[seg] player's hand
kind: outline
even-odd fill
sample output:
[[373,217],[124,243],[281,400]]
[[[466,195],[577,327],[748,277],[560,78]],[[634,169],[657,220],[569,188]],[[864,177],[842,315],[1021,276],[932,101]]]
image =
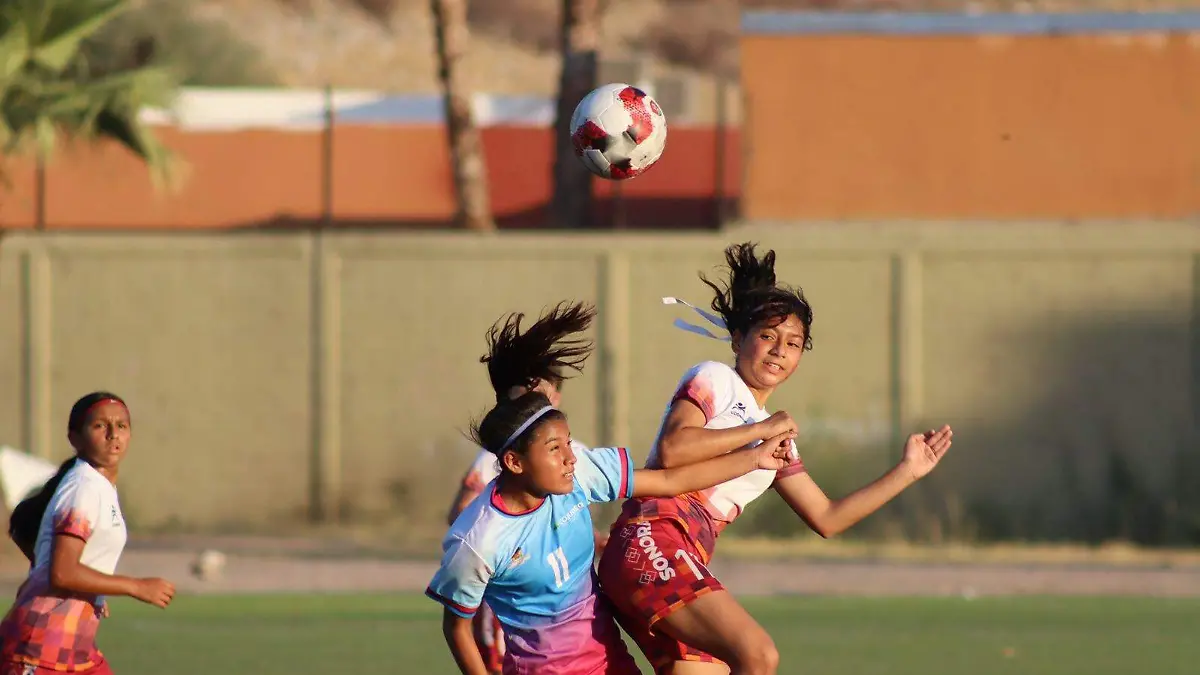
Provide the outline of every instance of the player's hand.
[[788,412],[782,411],[777,411],[763,421],[756,423],[761,432],[760,438],[765,441],[788,432],[798,433],[798,426]]
[[905,445],[903,458],[901,464],[909,470],[914,479],[918,480],[929,474],[940,461],[951,446],[953,433],[950,425],[945,425],[939,429],[911,435]]
[[102,601],[96,605],[96,613],[99,618],[107,618],[110,616],[110,612],[109,605],[106,601]]
[[602,553],[609,540],[610,536],[608,532],[594,531],[594,542],[596,554],[598,555]]
[[775,436],[762,442],[752,450],[756,454],[757,468],[771,470],[780,470],[795,462],[797,458],[793,451],[796,434],[793,430]]
[[166,608],[172,600],[175,593],[175,586],[164,579],[158,578],[146,578],[137,580],[133,598],[160,608]]

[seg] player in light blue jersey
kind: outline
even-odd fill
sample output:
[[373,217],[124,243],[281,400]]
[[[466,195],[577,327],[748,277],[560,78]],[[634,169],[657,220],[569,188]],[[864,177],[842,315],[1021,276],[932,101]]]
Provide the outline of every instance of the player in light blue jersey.
[[[523,314],[517,313],[492,326],[487,335],[489,352],[486,357],[489,379],[497,402],[518,397],[530,391],[545,393],[552,406],[561,407],[563,386],[571,368],[578,369],[590,351],[590,345],[582,336],[594,319],[594,309],[584,305],[561,302],[522,330]],[[493,453],[481,449],[461,483],[450,510],[448,525],[452,525],[460,513],[469,506],[500,473],[499,461]],[[488,604],[483,602],[474,616],[473,623],[476,643],[491,675],[501,675],[504,655],[504,631]],[[595,531],[596,552],[602,551],[608,537],[608,532]],[[588,446],[572,438],[572,448],[577,454],[589,450]]]
[[[445,540],[442,564],[426,592],[445,606],[444,634],[462,673],[481,675],[487,672],[471,631],[471,616],[485,600],[506,628],[505,672],[556,675],[626,674],[638,672],[621,638],[606,601],[596,594],[593,567],[594,548],[589,504],[641,496],[669,496],[707,487],[761,468],[778,469],[789,465],[792,433],[783,434],[756,447],[680,469],[634,470],[629,453],[622,448],[601,448],[575,452],[565,416],[540,392],[532,391],[517,398],[499,402],[474,429],[477,442],[497,456],[502,473],[457,518]],[[493,381],[507,373],[530,372],[531,361],[579,370],[591,347],[578,341],[555,345],[581,319],[590,319],[595,309],[578,304],[566,312],[556,312],[534,324],[549,338],[534,350],[497,349],[494,338],[486,361]],[[664,559],[661,573],[670,573]]]

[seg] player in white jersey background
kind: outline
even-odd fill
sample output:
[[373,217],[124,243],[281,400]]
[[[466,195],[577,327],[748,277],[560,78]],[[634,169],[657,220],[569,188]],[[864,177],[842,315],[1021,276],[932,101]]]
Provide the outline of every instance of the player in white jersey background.
[[[490,380],[498,402],[514,399],[530,391],[542,392],[556,409],[561,406],[563,384],[567,376],[566,369],[577,369],[581,362],[576,360],[587,355],[583,336],[593,317],[580,306],[574,306],[564,302],[557,305],[523,331],[520,326],[525,315],[516,313],[491,328],[487,336],[489,348],[486,358]],[[462,480],[450,508],[446,524],[451,525],[461,512],[482,493],[484,487],[500,474],[500,466],[496,455],[481,448]],[[474,630],[478,646],[490,673],[500,673],[504,654],[503,627],[485,602],[474,616]],[[596,531],[594,537],[597,551],[601,551],[608,537],[606,532]],[[572,438],[572,447],[577,454],[589,448],[583,444]],[[523,370],[502,364],[522,364]]]
[[50,675],[68,671],[85,675],[111,675],[111,669],[94,642],[100,619],[108,613],[105,595],[126,595],[164,609],[175,594],[173,585],[163,579],[123,577],[114,573],[128,537],[116,487],[119,469],[131,439],[130,411],[119,397],[107,392],[95,392],[76,401],[68,418],[68,438],[76,452],[40,490],[17,505],[10,518],[9,535],[31,562],[29,574],[1,625],[0,675]]
[[[449,647],[462,673],[481,675],[487,670],[471,630],[471,618],[485,600],[504,624],[506,636],[505,673],[538,673],[542,675],[630,675],[638,670],[624,645],[607,602],[597,595],[592,564],[595,552],[589,504],[611,501],[636,495],[673,495],[707,487],[758,469],[775,470],[789,465],[792,434],[787,432],[754,448],[677,469],[635,471],[625,448],[598,448],[576,453],[572,447],[566,417],[540,393],[533,390],[517,398],[501,400],[473,429],[476,441],[499,459],[502,474],[457,517],[444,541],[442,563],[426,593],[445,605],[443,629]],[[522,360],[538,356],[517,353],[511,363],[491,358],[489,371],[527,372]],[[558,315],[591,319],[594,309],[576,304]],[[579,369],[589,344],[568,367]]]
[[[933,469],[951,445],[952,430],[948,426],[908,437],[901,462],[876,481],[841,499],[829,499],[799,462],[778,471],[757,471],[681,497],[628,499],[598,566],[604,593],[614,602],[619,620],[660,674],[715,675],[773,675],[778,665],[778,653],[770,636],[707,570],[720,532],[767,489],[774,489],[809,527],[825,538],[840,533],[872,513]],[[702,278],[714,290],[713,313],[696,310],[726,333],[734,354],[734,367],[711,360],[691,367],[681,378],[667,407],[646,467],[659,468],[681,467],[755,444],[786,429],[796,431],[796,424],[787,413],[770,414],[765,407],[768,397],[794,373],[803,353],[812,347],[812,310],[801,290],[775,284],[774,250],[759,258],[752,243],[730,246],[725,253],[730,278],[723,286]],[[651,548],[671,563],[672,575],[658,575],[647,552]],[[711,335],[705,328],[683,324],[690,331]]]

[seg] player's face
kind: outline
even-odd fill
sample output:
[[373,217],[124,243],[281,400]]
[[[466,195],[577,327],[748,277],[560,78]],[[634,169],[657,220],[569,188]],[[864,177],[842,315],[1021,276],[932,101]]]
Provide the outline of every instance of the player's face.
[[531,491],[540,494],[569,494],[574,488],[574,470],[576,459],[570,443],[570,431],[567,422],[561,419],[554,419],[539,425],[529,443],[525,455],[521,458],[523,471]]
[[784,382],[795,370],[803,353],[805,330],[798,317],[792,315],[774,326],[767,324],[756,325],[734,345],[737,356],[737,371],[751,388],[760,391],[770,391]]
[[82,429],[69,433],[69,440],[83,458],[95,466],[103,468],[115,468],[123,457],[130,441],[131,433],[131,425],[128,411],[124,405],[112,400],[102,402],[92,408]]

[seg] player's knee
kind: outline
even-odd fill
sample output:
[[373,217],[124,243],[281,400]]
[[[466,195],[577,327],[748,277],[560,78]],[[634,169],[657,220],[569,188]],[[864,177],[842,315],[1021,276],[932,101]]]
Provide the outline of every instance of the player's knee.
[[764,633],[745,640],[739,647],[737,655],[738,664],[735,671],[741,675],[775,675],[778,668],[780,659],[778,651],[772,639]]

